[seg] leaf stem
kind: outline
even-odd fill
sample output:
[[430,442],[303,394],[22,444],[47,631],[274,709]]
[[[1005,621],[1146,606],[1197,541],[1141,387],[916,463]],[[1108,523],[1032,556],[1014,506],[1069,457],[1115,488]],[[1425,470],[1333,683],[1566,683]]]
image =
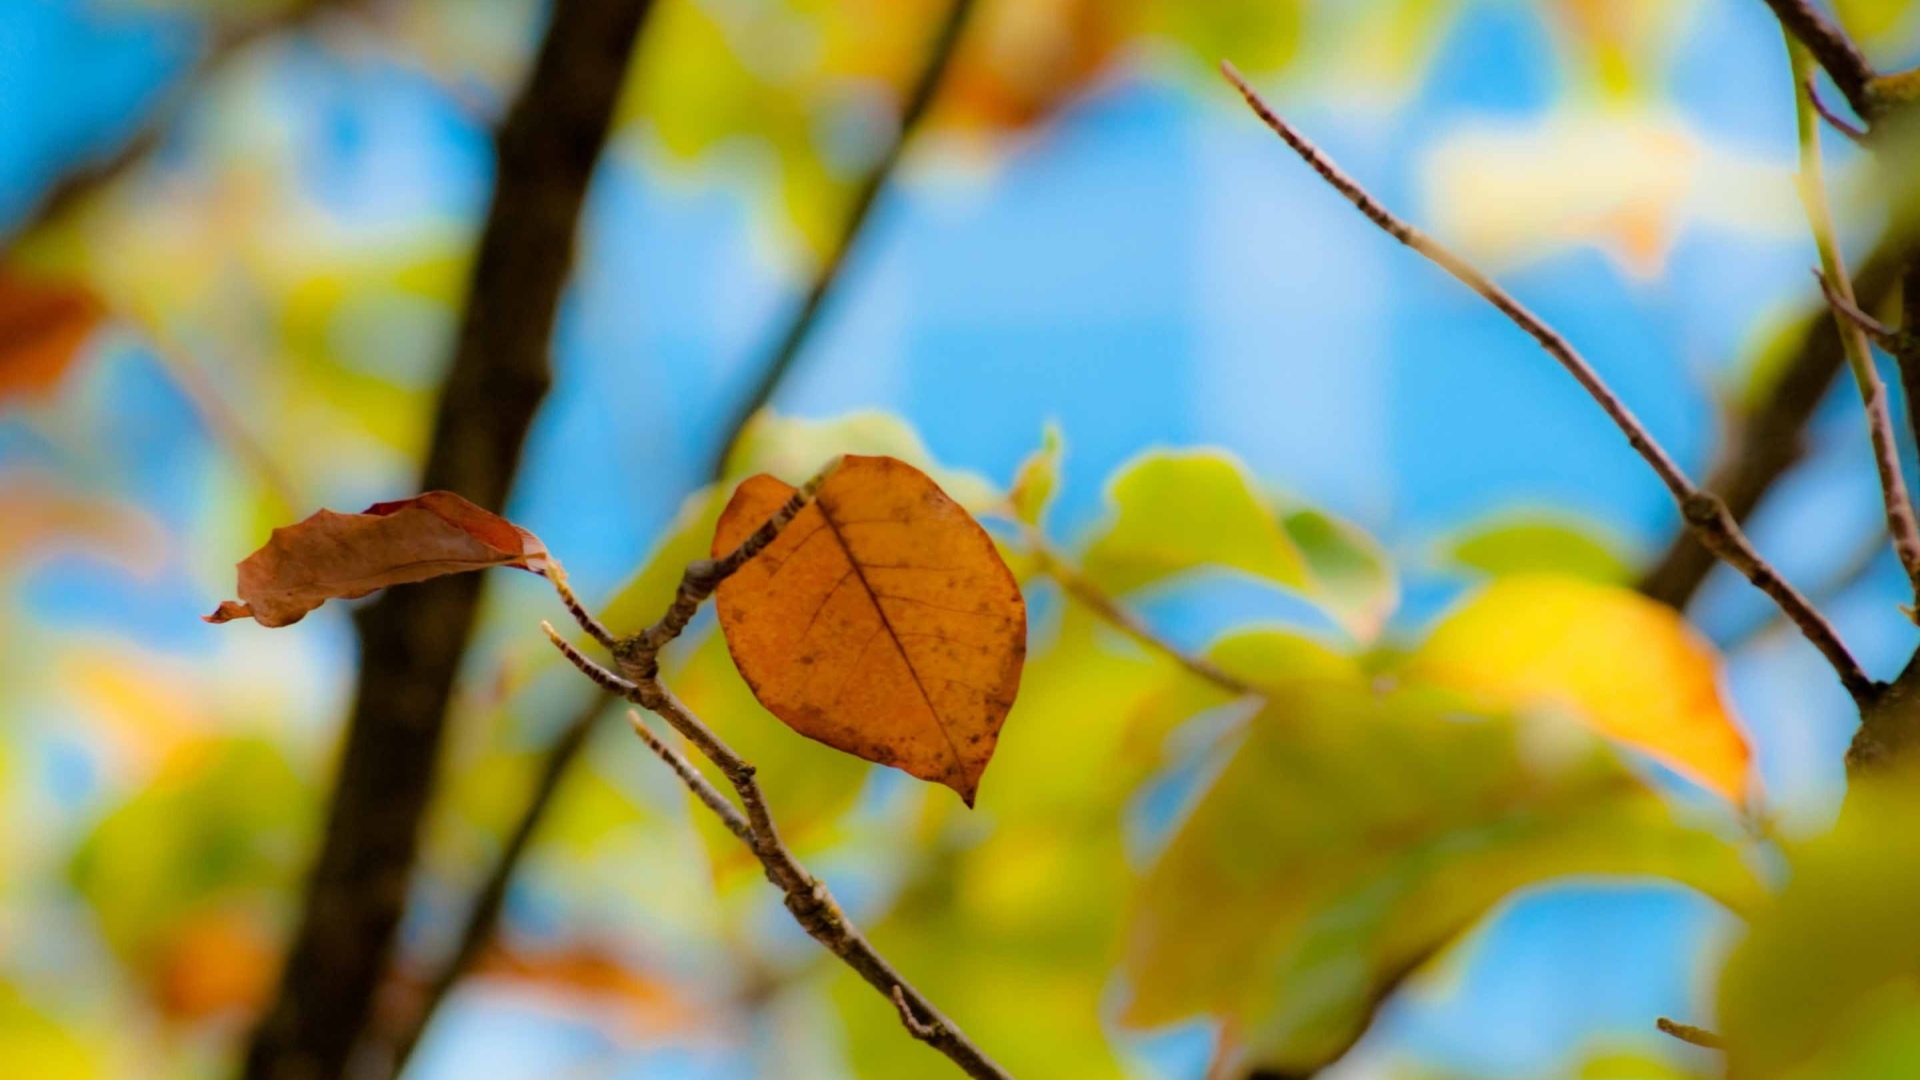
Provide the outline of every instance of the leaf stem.
[[1865,674],[1829,622],[1759,554],[1720,498],[1695,486],[1638,419],[1567,340],[1464,259],[1392,213],[1272,110],[1229,62],[1221,69],[1257,116],[1329,184],[1381,230],[1428,259],[1481,296],[1539,344],[1587,391],[1667,488],[1687,524],[1706,547],[1772,599],[1831,664],[1849,694],[1863,707],[1875,698],[1879,686]]
[[1187,652],[1159,635],[1142,619],[1096,585],[1062,553],[1055,549],[1037,529],[1029,527],[1025,531],[1028,547],[1040,564],[1041,572],[1054,579],[1065,593],[1112,627],[1144,647],[1168,657],[1196,676],[1236,696],[1254,695],[1261,691],[1204,657]]
[[1725,1041],[1721,1036],[1706,1029],[1677,1022],[1665,1017],[1659,1017],[1656,1022],[1656,1026],[1660,1031],[1686,1043],[1708,1049],[1724,1049]]

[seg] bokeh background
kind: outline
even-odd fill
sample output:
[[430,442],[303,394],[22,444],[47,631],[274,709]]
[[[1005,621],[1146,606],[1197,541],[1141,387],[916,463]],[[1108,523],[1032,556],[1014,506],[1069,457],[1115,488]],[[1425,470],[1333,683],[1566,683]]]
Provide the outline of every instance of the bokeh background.
[[[1004,485],[1053,422],[1068,448],[1052,533],[1069,540],[1102,519],[1108,475],[1152,446],[1224,446],[1269,485],[1358,522],[1392,553],[1403,597],[1392,627],[1416,632],[1468,584],[1442,553],[1463,530],[1517,515],[1551,516],[1639,568],[1677,528],[1666,494],[1565,375],[1484,304],[1355,216],[1248,114],[1210,65],[1231,57],[1300,125],[1384,199],[1477,259],[1576,341],[1681,461],[1700,475],[1785,334],[1816,307],[1813,250],[1793,188],[1793,94],[1779,28],[1756,0],[981,0],[959,67],[858,238],[821,321],[771,402],[782,416],[824,421],[878,409],[910,425],[932,460]],[[200,624],[272,524],[411,494],[492,174],[490,131],[524,72],[545,8],[528,0],[381,0],[294,12],[264,1],[0,0],[0,222],[17,265],[83,281],[102,312],[52,375],[0,382],[0,1063],[17,1076],[219,1075],[266,989],[314,839],[356,659],[347,605],[332,604],[289,631]],[[561,555],[584,596],[612,596],[672,527],[844,217],[849,193],[885,142],[940,5],[916,0],[658,0],[593,187],[553,347],[557,383],[539,416],[508,511]],[[761,883],[694,825],[658,766],[611,725],[594,741],[509,896],[503,944],[452,998],[412,1067],[416,1078],[847,1076],[857,1041],[898,1037],[853,1008]],[[1652,1031],[1655,1015],[1700,1016],[1732,924],[1713,903],[1672,885],[1566,885],[1523,893],[1394,998],[1337,1076],[1676,1075],[1712,1060]],[[552,672],[535,622],[553,609],[539,581],[499,572],[458,690],[447,773],[401,944],[407,956],[443,950],[548,741],[578,706],[580,685]],[[1877,549],[1879,503],[1852,388],[1842,386],[1811,425],[1807,454],[1753,521],[1755,541],[1823,602],[1871,671],[1887,675],[1913,648],[1897,566]],[[1774,810],[1808,829],[1832,816],[1854,712],[1827,668],[1740,580],[1718,573],[1692,612],[1729,654],[1725,676]],[[892,777],[839,771],[811,850],[862,921],[880,922],[915,893],[918,799]],[[1111,1052],[1083,1075],[1196,1078],[1210,1055],[1209,1030],[1131,1033],[1114,1024],[1109,970],[1004,973],[1035,1041],[1096,1014]],[[1236,623],[1325,619],[1274,592],[1209,577],[1144,599],[1155,625],[1196,647]],[[1920,55],[1920,4],[1854,0],[1840,9],[1888,66]],[[1880,228],[1855,150],[1828,139],[1844,235],[1857,257]],[[91,168],[111,176],[48,215],[45,200]],[[876,1073],[933,1076],[931,1055]],[[995,829],[991,773],[975,829]]]

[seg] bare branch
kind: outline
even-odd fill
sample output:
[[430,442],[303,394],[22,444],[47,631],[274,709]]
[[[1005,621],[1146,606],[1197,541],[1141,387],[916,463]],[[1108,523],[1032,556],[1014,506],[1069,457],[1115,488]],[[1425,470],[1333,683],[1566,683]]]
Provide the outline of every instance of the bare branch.
[[[1838,599],[1865,580],[1889,548],[1883,522],[1876,517],[1872,528],[1859,537],[1830,576],[1809,591],[1810,600],[1818,606]],[[1776,609],[1720,642],[1722,653],[1732,654],[1765,636],[1790,625]]]
[[[1890,537],[1917,597],[1920,601],[1920,530],[1904,480],[1888,395],[1859,324],[1840,318],[1839,331],[1848,362],[1861,395]],[[1843,301],[1846,308],[1858,311],[1830,212],[1820,151],[1819,122],[1811,104],[1811,69],[1806,53],[1789,38],[1788,46],[1795,78],[1801,197],[1821,260],[1823,290]]]
[[1846,322],[1851,324],[1875,344],[1892,354],[1901,348],[1898,333],[1859,307],[1855,296],[1851,295],[1851,290],[1841,291],[1821,270],[1815,270],[1814,275],[1829,306]]
[[1831,127],[1857,145],[1866,145],[1870,134],[1864,129],[1857,126],[1835,112],[1828,106],[1818,91],[1816,81],[1810,78],[1803,83],[1803,90],[1816,113]]
[[652,678],[657,672],[658,653],[681,634],[698,609],[722,581],[769,544],[814,497],[820,487],[841,462],[836,458],[794,492],[786,503],[730,553],[720,559],[698,560],[688,566],[666,614],[651,628],[608,645],[622,671],[637,682]]
[[629,709],[627,715],[630,724],[636,734],[675,774],[700,802],[707,806],[737,838],[750,845],[754,842],[752,828],[740,811],[730,802],[682,755],[659,738],[647,727],[638,711]]
[[1009,1076],[883,958],[848,919],[824,883],[813,877],[783,843],[753,768],[658,681],[657,649],[686,626],[692,612],[719,584],[779,534],[817,490],[837,461],[808,483],[734,551],[720,559],[698,561],[687,569],[679,595],[654,629],[621,640],[619,654],[624,676],[608,670],[578,651],[547,623],[542,625],[554,647],[598,685],[663,718],[718,769],[733,788],[744,811],[744,820],[700,775],[637,723],[636,732],[676,775],[746,843],[772,883],[784,893],[786,907],[803,930],[837,956],[912,1020],[908,1030],[978,1080],[1009,1080]]
[[1656,1026],[1660,1031],[1689,1044],[1708,1049],[1724,1049],[1725,1045],[1724,1039],[1718,1035],[1705,1029],[1677,1022],[1662,1016],[1656,1020]]
[[1483,274],[1432,238],[1397,218],[1291,126],[1279,117],[1229,63],[1221,68],[1256,114],[1322,177],[1379,228],[1436,264],[1480,295],[1525,332],[1566,369],[1615,424],[1672,495],[1683,519],[1706,547],[1774,600],[1832,665],[1845,688],[1862,705],[1872,699],[1877,689],[1824,618],[1760,556],[1718,496],[1699,490],[1583,357],[1560,335]]
[[[918,127],[947,68],[973,0],[958,0],[951,9],[908,101],[894,149],[883,157],[866,183],[874,193],[857,199],[836,250],[840,253],[823,265],[794,323],[786,330],[760,383],[725,438],[714,467],[717,474],[747,421],[772,395],[791,368],[792,362],[818,323],[818,314],[837,280],[846,254],[863,226],[872,203],[898,165],[905,142]],[[617,644],[612,635],[568,590],[561,598],[578,624],[611,652]],[[525,807],[515,832],[532,834],[552,801],[536,798]],[[565,734],[549,756],[550,767],[564,772],[571,764],[572,756],[560,756],[567,742]],[[505,880],[516,868],[503,858],[488,880]],[[494,930],[490,917],[485,927],[468,927],[490,935]],[[678,628],[662,632],[667,641],[680,632]],[[651,646],[655,656],[665,640]],[[462,972],[451,972],[456,979]]]
[[1864,52],[1839,26],[1830,20],[1808,0],[1765,0],[1786,32],[1803,45],[1826,71],[1857,114],[1870,123],[1875,119],[1876,106],[1868,87],[1878,75]]
[[[781,839],[751,765],[746,762],[653,677],[639,683],[628,681],[583,656],[547,625],[550,641],[597,684],[621,692],[628,700],[661,716],[723,772],[745,808],[745,823],[736,823],[728,813],[721,816],[738,835],[736,824],[745,824],[745,841],[769,878],[785,895],[785,905],[800,926],[885,996],[901,995],[929,1033],[921,1038],[946,1056],[970,1076],[986,1080],[1010,1080],[1010,1075],[997,1065],[882,957],[846,916],[824,883],[805,870]],[[675,768],[684,783],[690,775]]]
[[758,379],[721,431],[725,432],[707,472],[714,482],[722,478],[729,456],[751,419],[768,403],[791,369],[818,324],[826,302],[834,290],[876,202],[897,171],[909,141],[922,124],[944,80],[976,0],[952,0],[937,29],[924,66],[906,96],[895,137],[856,190],[845,223],[832,248],[819,265],[802,302],[763,365]]
[[[1846,362],[1832,311],[1824,311],[1804,322],[1791,353],[1753,404],[1730,415],[1723,447],[1704,487],[1720,495],[1737,521],[1744,521],[1756,510],[1777,481],[1803,458],[1806,447],[1806,427]],[[1680,610],[1686,607],[1718,561],[1683,524],[1639,582],[1642,594]],[[1910,244],[1902,237],[1889,237],[1866,259],[1855,283],[1860,296],[1870,303],[1878,302],[1895,290],[1910,254]]]
[[612,650],[617,642],[616,636],[596,617],[588,611],[572,589],[564,571],[557,560],[549,556],[546,576],[568,612],[588,635],[605,648]]

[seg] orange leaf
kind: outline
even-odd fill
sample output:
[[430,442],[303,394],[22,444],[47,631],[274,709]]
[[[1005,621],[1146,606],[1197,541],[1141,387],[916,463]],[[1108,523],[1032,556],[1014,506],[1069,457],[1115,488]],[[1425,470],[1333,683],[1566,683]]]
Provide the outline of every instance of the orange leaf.
[[272,933],[244,912],[215,910],[192,917],[174,931],[160,949],[154,989],[162,1012],[170,1019],[191,1023],[224,1012],[253,1013],[271,989],[280,964]]
[[353,599],[384,587],[496,566],[511,566],[547,575],[550,565],[545,547],[535,535],[451,492],[437,491],[404,500],[376,504],[361,514],[342,514],[323,509],[295,525],[275,529],[269,542],[238,565],[238,601],[224,601],[205,621],[218,623],[249,617],[268,627],[291,625],[329,599]]
[[102,303],[87,289],[71,284],[44,282],[0,268],[0,402],[15,396],[44,396],[55,388],[105,313]]
[[635,1032],[686,1035],[690,1030],[705,1026],[708,1020],[697,1005],[671,985],[622,960],[610,946],[588,942],[546,950],[526,950],[496,942],[479,960],[474,975],[532,989],[543,989],[582,1004],[600,1003],[613,1006],[614,1016]]
[[[1025,599],[986,531],[922,472],[894,458],[848,455],[820,487],[816,497],[769,546],[718,587],[719,620],[734,661],[762,704],[795,731],[844,751],[952,787],[970,807],[1018,687],[1025,654]],[[792,486],[761,474],[741,483],[719,521],[713,545],[716,557],[731,551],[794,493]]]
[[1743,733],[1719,690],[1720,657],[1677,612],[1626,589],[1557,575],[1515,574],[1496,581],[1449,612],[1409,660],[1408,671],[1414,677],[1477,695],[1500,707],[1556,707],[1565,709],[1603,734],[1637,748],[1736,803],[1749,796],[1750,753]]

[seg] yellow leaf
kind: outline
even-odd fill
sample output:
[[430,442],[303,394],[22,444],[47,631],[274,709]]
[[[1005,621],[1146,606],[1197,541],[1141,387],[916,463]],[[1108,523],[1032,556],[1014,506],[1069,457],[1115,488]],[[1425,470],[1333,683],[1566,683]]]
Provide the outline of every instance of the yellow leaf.
[[1729,799],[1742,802],[1748,793],[1749,747],[1718,688],[1719,656],[1675,611],[1624,589],[1553,575],[1517,575],[1497,580],[1448,615],[1408,662],[1408,676],[1476,695],[1499,707],[1566,708],[1602,733],[1641,750]]

